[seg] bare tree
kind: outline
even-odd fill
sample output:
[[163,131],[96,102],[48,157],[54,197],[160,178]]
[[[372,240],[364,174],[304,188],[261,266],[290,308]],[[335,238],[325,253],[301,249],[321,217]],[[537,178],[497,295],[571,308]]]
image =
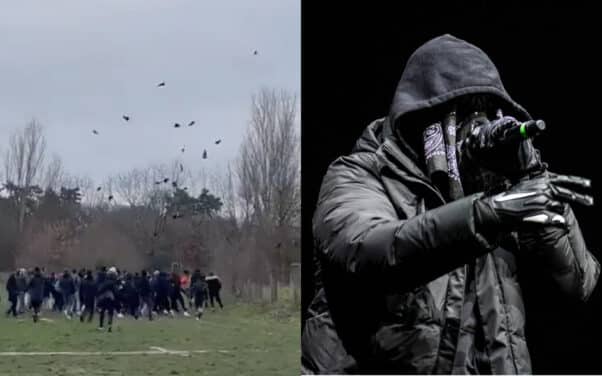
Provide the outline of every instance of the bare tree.
[[211,176],[209,188],[221,198],[224,205],[222,210],[226,217],[228,219],[236,221],[238,218],[238,199],[235,186],[236,182],[236,176],[229,162],[225,170],[221,169],[216,169]]
[[252,97],[251,121],[237,161],[237,172],[239,180],[239,193],[246,222],[250,222],[256,229],[256,246],[263,249],[267,260],[272,289],[272,300],[277,299],[277,282],[281,268],[282,241],[288,229],[299,215],[300,201],[299,187],[300,167],[299,138],[296,131],[297,100],[295,95],[285,91],[264,89]]
[[4,165],[6,182],[10,182],[20,188],[17,200],[19,209],[18,216],[19,232],[23,231],[26,206],[26,199],[30,188],[37,183],[44,162],[46,143],[43,133],[43,127],[35,120],[31,120],[23,130],[16,131],[10,136],[8,148],[5,154]]
[[64,172],[61,158],[56,154],[54,154],[52,160],[46,165],[44,173],[42,179],[42,188],[47,189],[51,189],[57,192],[63,184]]
[[114,187],[119,197],[132,207],[141,205],[145,202],[148,193],[152,188],[151,176],[150,175],[149,170],[136,168],[127,172],[118,174],[114,178]]
[[253,214],[258,221],[267,218],[271,224],[277,227],[290,224],[293,219],[298,215],[299,203],[299,181],[300,165],[299,140],[296,130],[296,97],[285,91],[277,92],[272,90],[264,89],[257,95],[253,96],[252,105],[252,118],[246,139],[243,143],[238,160],[238,172],[240,184],[239,193],[244,201],[249,201],[252,205]]

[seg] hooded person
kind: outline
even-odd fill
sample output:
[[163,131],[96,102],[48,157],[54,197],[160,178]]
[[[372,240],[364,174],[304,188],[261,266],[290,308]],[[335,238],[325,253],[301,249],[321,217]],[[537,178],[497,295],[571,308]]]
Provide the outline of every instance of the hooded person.
[[125,305],[127,313],[136,319],[138,319],[139,315],[140,297],[137,288],[136,282],[134,278],[131,273],[127,273],[123,285],[123,298]]
[[182,307],[184,316],[189,316],[186,305],[183,298],[182,293],[183,293],[180,275],[176,272],[172,272],[172,274],[169,282],[170,284],[170,292],[171,312],[179,313],[178,302]]
[[221,281],[219,277],[212,272],[205,278],[208,288],[209,296],[209,302],[211,305],[212,309],[214,309],[214,299],[218,303],[221,309],[223,309],[222,301],[220,295],[220,291],[222,287]]
[[104,330],[104,325],[105,313],[108,317],[108,332],[112,331],[113,318],[116,307],[118,276],[117,271],[115,267],[111,267],[107,271],[103,281],[99,284],[97,291],[97,297],[98,307],[100,308],[99,321],[99,330]]
[[18,298],[17,310],[19,314],[24,313],[26,309],[25,298],[25,294],[27,290],[27,274],[25,268],[20,268],[17,272],[16,279],[17,293],[18,291],[17,300]]
[[208,286],[204,276],[198,268],[193,274],[191,281],[191,292],[196,312],[196,320],[200,320],[203,314],[204,305],[208,295]]
[[92,321],[95,308],[95,301],[97,285],[96,284],[91,270],[87,270],[83,278],[82,278],[80,290],[81,294],[82,310],[81,308],[80,322],[84,322],[87,315],[87,321],[90,322]]
[[35,267],[33,275],[28,284],[28,288],[27,289],[30,297],[30,301],[33,311],[33,321],[37,322],[39,318],[40,310],[43,300],[44,296],[44,292],[45,280],[41,272],[39,267]]
[[[314,258],[316,269],[315,292],[302,333],[302,372],[306,374],[365,373],[522,374],[532,372],[525,334],[525,312],[517,272],[523,265],[537,265],[536,272],[551,276],[559,290],[581,301],[587,301],[598,280],[600,265],[588,251],[569,203],[593,204],[590,196],[581,195],[565,186],[589,188],[588,180],[550,173],[529,140],[498,146],[496,134],[532,120],[531,115],[509,96],[492,61],[481,49],[450,35],[443,35],[424,44],[409,58],[397,88],[388,115],[369,124],[349,155],[335,159],[324,176],[313,220]],[[535,263],[522,264],[521,259],[534,259]]]
[[157,313],[162,311],[164,315],[173,314],[173,311],[171,311],[171,306],[169,298],[170,292],[170,279],[168,274],[164,271],[160,271],[155,273],[156,280],[155,293],[156,297]]
[[62,277],[59,281],[59,285],[62,296],[62,299],[64,311],[63,312],[68,319],[72,318],[75,308],[75,298],[74,300],[75,292],[75,284],[72,276],[68,270],[65,270]]
[[151,322],[153,320],[153,316],[154,300],[153,291],[151,287],[150,278],[146,270],[142,270],[137,289],[138,290],[141,302],[141,314],[143,310],[148,314],[148,318]]
[[5,312],[8,317],[11,313],[13,317],[17,317],[18,313],[17,311],[18,297],[19,292],[17,284],[17,275],[19,271],[18,270],[15,272],[10,274],[9,278],[7,280],[6,284],[6,288],[8,295],[8,299],[10,304],[10,308]]

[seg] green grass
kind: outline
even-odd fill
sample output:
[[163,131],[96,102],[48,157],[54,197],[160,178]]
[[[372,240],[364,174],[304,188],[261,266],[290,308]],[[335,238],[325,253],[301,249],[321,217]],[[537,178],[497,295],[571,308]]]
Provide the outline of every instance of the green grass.
[[[274,305],[229,304],[223,311],[207,311],[200,322],[190,318],[160,318],[152,322],[130,318],[116,319],[112,333],[97,332],[98,320],[97,314],[91,324],[67,320],[62,316],[46,313],[42,316],[55,321],[34,324],[28,314],[17,319],[0,316],[0,352],[39,352],[60,351],[71,352],[94,351],[147,351],[154,346],[170,350],[210,350],[210,352],[186,356],[172,355],[135,355],[67,356],[63,355],[23,356],[0,356],[0,375],[216,375],[286,375],[299,374],[300,346],[300,331],[299,310],[286,302]],[[1,306],[6,309],[7,300],[3,298]],[[215,350],[228,350],[220,353]]]

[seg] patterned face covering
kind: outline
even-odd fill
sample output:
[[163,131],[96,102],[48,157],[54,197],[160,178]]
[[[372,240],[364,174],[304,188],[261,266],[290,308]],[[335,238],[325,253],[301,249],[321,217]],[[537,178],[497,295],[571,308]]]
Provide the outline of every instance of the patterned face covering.
[[[506,178],[474,164],[462,156],[462,143],[475,128],[486,125],[490,122],[485,111],[488,103],[478,96],[473,98],[473,102],[468,104],[481,111],[476,111],[469,113],[458,123],[455,109],[449,112],[444,117],[442,122],[436,122],[426,127],[423,132],[424,153],[427,172],[433,183],[448,200],[452,201],[462,197],[466,194],[470,194],[478,192],[493,192],[507,186]],[[502,112],[498,109],[495,113],[496,118],[502,117]]]
[[456,141],[456,114],[452,111],[445,116],[443,122],[438,122],[426,127],[423,133],[425,159],[428,174],[432,181],[449,200],[453,201],[464,196],[458,164]]

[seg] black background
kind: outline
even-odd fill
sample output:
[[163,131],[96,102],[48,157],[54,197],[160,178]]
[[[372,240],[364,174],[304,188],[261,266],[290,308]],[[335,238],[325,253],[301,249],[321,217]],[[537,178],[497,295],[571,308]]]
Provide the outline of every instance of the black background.
[[[599,55],[602,24],[593,8],[572,1],[553,6],[522,5],[510,2],[494,6],[487,2],[404,2],[392,7],[395,2],[334,3],[302,1],[302,161],[303,317],[313,294],[311,219],[322,178],[329,164],[338,156],[348,153],[364,128],[373,120],[387,114],[394,90],[408,58],[415,49],[433,37],[447,33],[468,41],[484,50],[494,62],[510,95],[536,118],[546,120],[548,132],[535,141],[551,171],[590,177],[593,181],[596,204],[594,208],[573,207],[588,245],[598,259],[602,259],[599,232],[602,228],[598,217],[602,203],[599,159],[602,154],[598,128],[602,127],[602,102],[599,94],[601,65]],[[535,373],[602,373],[602,346],[598,346],[602,325],[602,286],[598,287],[588,305],[578,304],[559,296],[553,287],[539,281],[533,281],[532,288],[524,287],[527,316],[527,336]]]

